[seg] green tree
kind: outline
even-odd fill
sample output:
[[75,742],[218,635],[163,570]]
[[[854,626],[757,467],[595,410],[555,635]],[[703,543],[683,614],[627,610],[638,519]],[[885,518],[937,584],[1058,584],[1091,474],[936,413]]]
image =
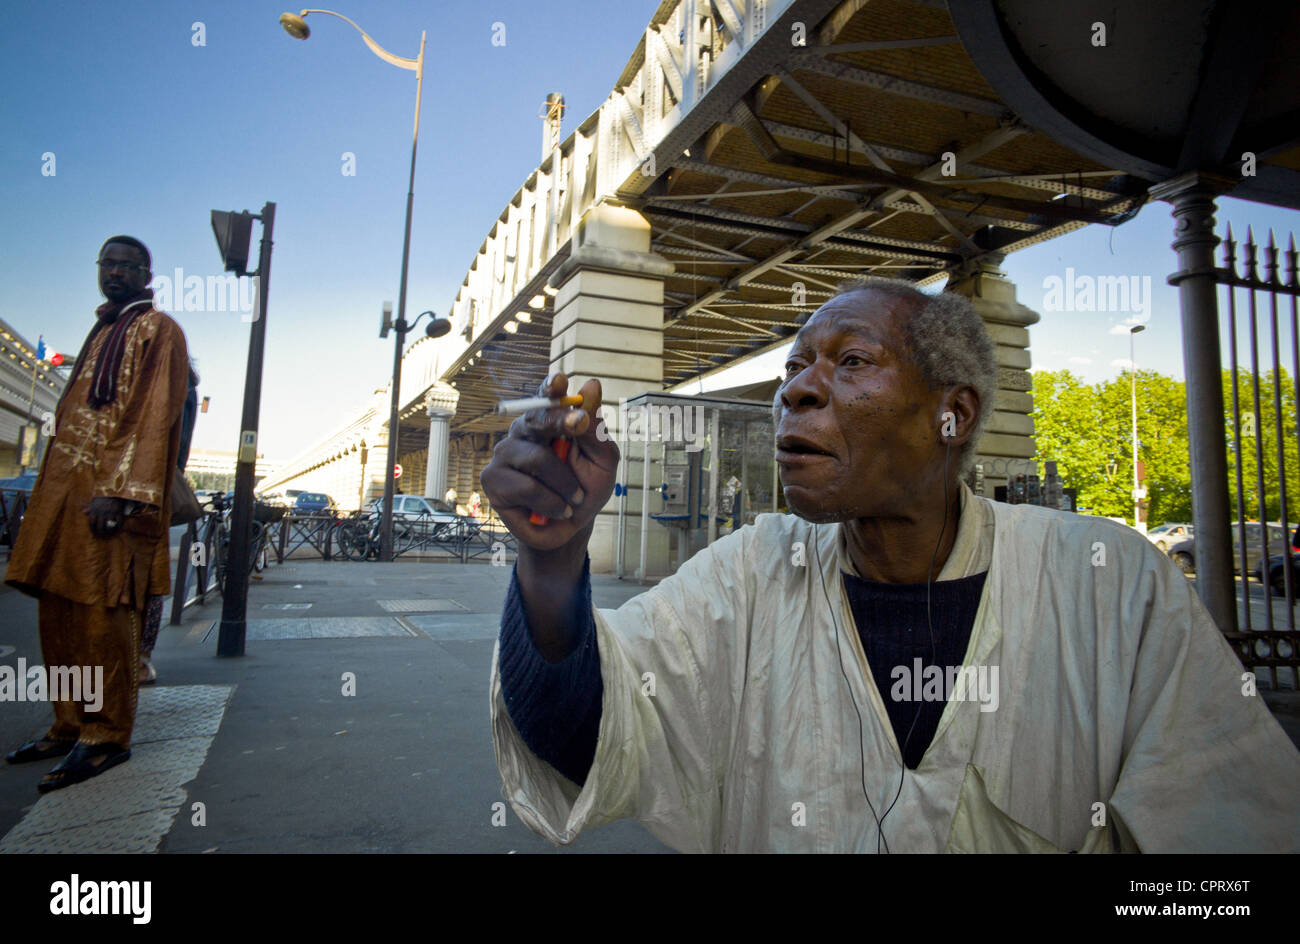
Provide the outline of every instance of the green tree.
[[[1236,495],[1238,457],[1241,462],[1241,510],[1247,520],[1281,520],[1281,495],[1278,456],[1278,433],[1274,375],[1271,370],[1261,374],[1256,389],[1248,369],[1239,369],[1237,376],[1237,395],[1241,415],[1240,438],[1232,416],[1233,378],[1231,370],[1222,371],[1225,409],[1225,426],[1230,498]],[[1280,373],[1281,383],[1277,385],[1276,394],[1281,404],[1283,461],[1287,470],[1286,495],[1289,519],[1294,522],[1300,515],[1300,460],[1298,455],[1296,413],[1296,385],[1284,369]],[[1263,510],[1261,514],[1260,481],[1256,470],[1263,467]],[[1238,510],[1234,500],[1233,511]]]
[[[1093,514],[1133,519],[1132,481],[1133,473],[1130,373],[1093,385],[1086,385],[1069,371],[1037,372],[1033,376],[1035,436],[1039,463],[1054,459],[1066,487],[1077,488],[1079,505]],[[1139,458],[1144,462],[1149,501],[1147,519],[1152,525],[1168,520],[1191,521],[1190,471],[1185,414],[1185,395],[1183,383],[1150,370],[1137,372]]]
[[[1066,486],[1078,489],[1079,505],[1091,513],[1133,520],[1130,373],[1093,385],[1087,385],[1067,370],[1033,373],[1035,435],[1039,464],[1054,458]],[[1240,443],[1233,415],[1233,375],[1229,369],[1222,372],[1229,495],[1234,513],[1237,509],[1237,462],[1241,463],[1241,511],[1247,520],[1281,520],[1282,493],[1278,453],[1278,441],[1287,473],[1285,493],[1289,520],[1300,520],[1300,429],[1297,425],[1297,385],[1284,369],[1279,369],[1276,390],[1273,370],[1262,372],[1256,386],[1248,369],[1238,370],[1236,389],[1240,414]],[[1186,419],[1185,383],[1152,371],[1137,372],[1139,458],[1145,463],[1149,524],[1192,520],[1190,453]],[[1281,404],[1281,435],[1279,440],[1277,420]],[[1261,509],[1259,468],[1263,468]]]

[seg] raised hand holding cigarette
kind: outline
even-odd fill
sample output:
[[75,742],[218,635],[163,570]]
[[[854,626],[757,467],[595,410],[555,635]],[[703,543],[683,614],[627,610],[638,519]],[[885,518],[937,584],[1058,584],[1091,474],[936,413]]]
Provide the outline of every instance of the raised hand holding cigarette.
[[[612,492],[619,454],[615,443],[597,435],[602,390],[598,380],[588,380],[577,394],[568,394],[568,379],[562,374],[554,374],[540,386],[537,399],[505,402],[498,407],[498,412],[526,411],[514,421],[507,436],[496,448],[493,458],[480,477],[483,489],[503,521],[524,546],[538,550],[552,550],[567,544],[581,532],[588,532],[595,516]],[[585,555],[585,537],[581,543]]]

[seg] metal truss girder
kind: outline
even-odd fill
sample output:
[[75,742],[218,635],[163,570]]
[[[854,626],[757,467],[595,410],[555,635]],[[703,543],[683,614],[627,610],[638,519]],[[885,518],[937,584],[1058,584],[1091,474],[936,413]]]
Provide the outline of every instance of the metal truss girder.
[[620,89],[615,92],[617,99],[624,132],[627,136],[638,159],[644,156],[648,150],[641,124],[636,112],[625,91]]
[[[823,245],[846,251],[860,251],[864,248],[874,252],[878,246],[881,251],[894,253],[900,250],[906,251],[910,250],[933,257],[945,257],[958,258],[959,254],[937,247],[932,243],[880,235],[867,230],[847,230],[839,232],[832,240],[827,240]],[[882,221],[873,221],[872,225],[877,225]],[[860,245],[849,245],[853,243]]]
[[966,189],[952,189],[927,179],[927,175],[937,174],[938,166],[930,168],[913,177],[892,174],[872,167],[839,164],[828,160],[783,151],[773,156],[776,163],[798,164],[830,175],[883,184],[894,189],[872,201],[873,207],[894,200],[908,192],[927,194],[975,210],[986,205],[991,209],[1000,208],[1063,220],[1078,219],[1086,222],[1111,223],[1113,219],[1104,210],[1088,207],[1062,206],[1050,201],[1035,201]]
[[[675,208],[670,209],[659,206],[651,198],[643,212],[665,218],[670,218],[682,225],[692,224],[720,231],[764,235],[776,237],[787,237],[810,232],[813,226],[782,217],[766,217],[756,214],[750,214],[711,206],[688,215],[688,211]],[[728,222],[742,225],[730,226]]]
[[[989,166],[967,161],[961,163],[969,174],[989,175],[999,183],[1011,184],[1028,189],[1056,193],[1063,192],[1096,200],[1111,200],[1118,194],[1101,188],[1077,185],[1068,175],[1027,175],[1005,176],[1003,171]],[[775,137],[812,143],[832,151],[842,146],[834,135],[821,131],[764,119],[764,126]],[[904,163],[926,166],[940,160],[938,156],[875,141],[865,141],[884,157]],[[938,178],[939,182],[949,179],[956,183],[962,182],[962,178]],[[1117,171],[1104,171],[1109,175],[1118,175]],[[1087,172],[1091,176],[1103,172]],[[978,182],[967,179],[967,183]]]
[[966,112],[1000,118],[1010,115],[1009,109],[1001,102],[979,98],[843,63],[833,62],[813,52],[796,52],[788,57],[787,68],[801,70],[860,85],[893,95],[930,102]]
[[877,168],[893,173],[894,169],[872,148],[851,132],[851,129],[811,92],[800,83],[785,69],[780,69],[776,74],[780,81],[819,117],[839,133],[845,134],[845,143],[861,153]]
[[[735,168],[689,159],[682,159],[674,163],[674,168],[704,175],[722,177],[732,181],[779,188],[800,188],[819,185],[810,185],[806,182],[772,175],[740,170]],[[819,192],[817,196],[857,202],[861,198],[861,194],[849,191],[837,190]],[[725,197],[729,195],[724,192],[713,195],[719,197]]]
[[[712,307],[734,306],[749,309],[759,309],[779,311],[791,311],[802,312],[806,310],[806,306],[768,302],[742,301],[713,302]],[[747,316],[746,320],[757,324],[781,326],[790,324],[789,320],[780,320],[760,319]]]
[[[850,269],[834,269],[808,265],[799,267],[798,271],[824,275],[828,277],[838,278],[842,280],[853,278],[855,273]],[[868,264],[852,268],[868,272],[883,268],[897,268],[901,266],[892,266],[886,263],[872,265]],[[944,264],[930,260],[919,265],[911,262],[905,268],[914,268],[921,267],[927,264],[932,267],[938,269],[947,268]]]
[[960,38],[955,35],[937,36],[908,39],[858,42],[827,45],[807,48],[807,52],[822,55],[896,49],[955,44],[960,43]]
[[[792,186],[757,190],[718,190],[704,193],[688,194],[662,194],[646,199],[643,203],[672,206],[681,206],[693,204],[709,205],[711,201],[726,199],[733,200],[795,193],[803,196],[812,201],[821,198],[819,191],[841,194],[848,193],[840,189],[845,185],[840,184],[822,185],[799,182],[792,182]],[[867,189],[871,184],[852,185]]]
[[676,60],[668,43],[664,40],[658,27],[652,27],[646,38],[652,33],[654,37],[652,43],[654,47],[653,54],[659,63],[672,95],[675,100],[679,102],[683,99],[683,78],[681,66]]
[[[1023,221],[1000,217],[992,217],[970,211],[964,212],[960,209],[948,208],[952,212],[959,215],[962,220],[981,225],[989,225],[1011,229],[1017,229],[1036,230],[1037,226]],[[884,207],[912,214],[930,215],[925,208],[907,200],[901,199],[881,203]]]
[[720,263],[734,265],[742,261],[734,255],[715,251],[711,252],[699,249],[693,249],[661,243],[657,239],[651,243],[652,249],[662,253],[670,253],[678,256],[689,254],[689,258],[677,259],[672,260],[676,262],[698,264],[716,264]]
[[749,335],[760,334],[777,337],[777,333],[750,322],[708,310],[701,310],[696,316],[707,316],[732,321],[743,328],[748,329]]
[[[770,283],[755,281],[746,283],[746,287],[750,289],[758,289],[772,291],[777,291],[788,294],[792,290],[793,285],[781,285],[774,283]],[[820,289],[810,288],[805,288],[805,293],[811,295],[832,294],[828,291],[824,291]]]
[[[667,345],[671,339],[681,343],[691,340],[691,334],[696,333],[707,335],[719,335],[730,338],[739,336],[736,331],[715,328],[679,322],[671,326],[673,330],[684,333],[675,334],[670,332],[669,328],[665,326],[664,339]],[[706,339],[701,339],[701,343],[719,343],[711,342]]]
[[675,279],[684,279],[692,281],[705,282],[713,284],[720,284],[727,280],[721,277],[679,270],[665,277],[670,280]]
[[848,241],[843,233],[811,247],[823,251],[839,251],[867,255],[876,255],[932,261],[956,261],[962,258],[961,254],[933,243],[919,246],[915,248],[901,246],[885,240],[868,237],[859,241]]
[[[679,227],[689,224],[695,229],[702,225],[706,228],[719,229],[722,224],[708,225],[708,218],[701,222],[696,216],[683,218],[660,212],[660,216],[667,216],[675,221],[675,225],[661,230],[659,238],[663,239],[671,237],[689,243],[695,248],[730,255],[736,262],[753,262],[753,259],[733,250],[708,244],[678,231]],[[645,215],[653,215],[647,208]]]
[[[833,291],[838,291],[838,283],[832,283],[824,282],[817,278],[806,269],[790,269],[783,265],[781,269],[801,282],[807,280]],[[832,277],[842,281],[844,277],[843,273],[835,273]]]
[[[769,19],[767,26],[691,108],[685,109],[680,121],[655,145],[653,151],[658,167],[668,167],[680,155],[727,115],[735,101],[745,94],[790,55],[790,39],[794,22],[817,25],[837,6],[837,0],[795,0]],[[633,171],[616,189],[621,196],[636,197],[654,182],[638,171]]]
[[712,4],[721,17],[734,42],[743,50],[744,46],[744,26],[740,16],[729,0],[712,0]]

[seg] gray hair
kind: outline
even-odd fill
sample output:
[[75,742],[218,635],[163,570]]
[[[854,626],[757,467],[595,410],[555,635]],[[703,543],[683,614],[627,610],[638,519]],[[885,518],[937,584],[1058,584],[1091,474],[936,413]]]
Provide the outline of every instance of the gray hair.
[[883,278],[870,278],[840,284],[834,297],[868,290],[915,302],[916,306],[903,324],[909,357],[931,389],[953,386],[971,386],[979,396],[980,408],[972,434],[959,453],[959,476],[966,476],[974,466],[978,442],[993,410],[997,385],[997,364],[995,347],[982,319],[966,296],[950,292],[928,295],[907,281]]

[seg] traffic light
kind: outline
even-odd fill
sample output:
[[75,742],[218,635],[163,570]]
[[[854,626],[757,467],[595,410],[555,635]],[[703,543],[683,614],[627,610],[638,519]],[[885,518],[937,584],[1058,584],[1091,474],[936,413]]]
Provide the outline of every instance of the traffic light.
[[211,210],[211,223],[223,262],[225,270],[234,272],[240,276],[248,275],[247,267],[251,237],[251,229],[254,216],[246,212],[240,213]]

